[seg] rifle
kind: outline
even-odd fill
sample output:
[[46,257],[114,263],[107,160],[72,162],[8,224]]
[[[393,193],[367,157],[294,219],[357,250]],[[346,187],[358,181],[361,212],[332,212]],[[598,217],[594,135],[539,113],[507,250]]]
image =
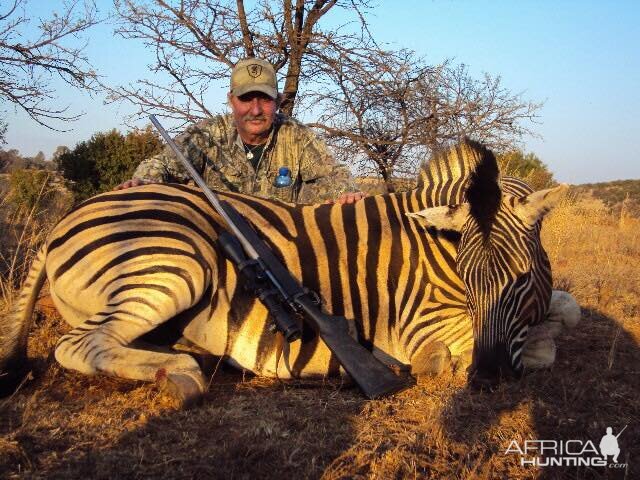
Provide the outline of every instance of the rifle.
[[207,185],[155,117],[151,114],[149,118],[216,211],[226,221],[229,231],[219,235],[218,241],[227,258],[237,266],[241,274],[271,314],[276,329],[281,332],[289,343],[301,337],[300,327],[290,313],[302,315],[306,321],[318,334],[369,400],[392,394],[410,386],[414,382],[397,376],[350,335],[345,317],[328,315],[320,309],[318,297],[302,287],[248,223],[230,203],[221,200]]
[[616,438],[617,439],[624,431],[628,426],[629,425],[625,425],[625,427],[615,436]]

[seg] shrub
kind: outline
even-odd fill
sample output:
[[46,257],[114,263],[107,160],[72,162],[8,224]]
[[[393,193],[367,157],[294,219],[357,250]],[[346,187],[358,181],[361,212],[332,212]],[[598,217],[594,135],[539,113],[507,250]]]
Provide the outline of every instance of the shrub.
[[36,213],[43,210],[47,207],[53,196],[54,190],[52,186],[53,178],[52,173],[43,170],[17,169],[10,174],[10,183],[8,199],[9,203],[17,210],[21,210],[28,212],[35,211]]
[[501,174],[504,176],[511,176],[519,178],[525,181],[535,190],[539,190],[550,187],[554,184],[553,174],[549,171],[547,166],[533,153],[525,153],[520,150],[515,149],[496,155],[496,158],[500,167]]
[[113,189],[117,185],[130,178],[140,161],[160,151],[162,145],[160,139],[150,128],[143,130],[137,130],[130,132],[125,136],[116,130],[94,134],[90,140],[78,143],[74,149],[61,154],[56,159],[57,167],[68,182],[68,187],[73,193],[76,201],[80,201],[96,194]]

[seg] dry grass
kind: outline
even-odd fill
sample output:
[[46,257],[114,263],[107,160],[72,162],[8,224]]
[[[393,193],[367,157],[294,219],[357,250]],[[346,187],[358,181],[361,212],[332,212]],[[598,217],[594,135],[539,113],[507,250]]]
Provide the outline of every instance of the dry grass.
[[[33,375],[13,398],[0,399],[0,478],[251,478],[292,477],[338,479],[349,478],[488,478],[580,478],[639,478],[640,398],[640,242],[640,223],[637,219],[613,218],[601,205],[565,203],[547,221],[542,235],[552,260],[557,287],[570,290],[583,307],[583,319],[578,328],[559,337],[557,363],[549,370],[528,374],[519,382],[501,384],[494,392],[467,391],[462,377],[451,374],[421,381],[419,385],[391,399],[365,402],[357,391],[332,383],[305,383],[292,386],[250,377],[222,368],[217,371],[204,404],[188,412],[177,411],[156,386],[99,377],[87,377],[60,369],[50,356],[55,339],[65,328],[53,314],[40,315],[32,334],[29,353]],[[627,471],[582,467],[522,468],[514,455],[503,455],[511,440],[540,439],[590,439],[597,443],[608,425],[616,431],[630,425],[620,438],[621,459],[630,465]]]
[[69,193],[60,185],[59,181],[49,181],[48,175],[36,195],[37,200],[31,208],[27,208],[14,205],[11,201],[11,192],[9,188],[9,175],[4,174],[0,181],[0,307],[8,307],[13,297],[13,292],[25,279],[31,264],[40,246],[45,240],[48,233],[70,207],[72,199]]

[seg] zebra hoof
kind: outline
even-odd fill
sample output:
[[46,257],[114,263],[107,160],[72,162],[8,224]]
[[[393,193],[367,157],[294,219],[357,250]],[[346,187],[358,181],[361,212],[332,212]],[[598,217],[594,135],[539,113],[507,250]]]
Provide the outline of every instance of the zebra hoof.
[[538,326],[530,328],[523,348],[522,359],[523,366],[527,369],[541,369],[549,367],[554,363],[556,355],[556,345],[549,328],[545,323]]
[[572,328],[576,326],[581,317],[581,311],[580,307],[573,296],[567,292],[558,290],[553,290],[547,316],[547,322],[551,325],[555,325],[551,334],[555,337],[563,327]]
[[415,376],[426,375],[440,375],[451,363],[451,353],[448,347],[442,342],[437,341],[429,344],[422,348],[411,360],[411,374]]
[[205,389],[205,380],[201,374],[197,374],[197,378],[190,374],[184,373],[167,373],[165,369],[159,369],[156,373],[156,381],[159,385],[162,391],[166,393],[176,401],[180,409],[188,409],[195,406],[201,402]]

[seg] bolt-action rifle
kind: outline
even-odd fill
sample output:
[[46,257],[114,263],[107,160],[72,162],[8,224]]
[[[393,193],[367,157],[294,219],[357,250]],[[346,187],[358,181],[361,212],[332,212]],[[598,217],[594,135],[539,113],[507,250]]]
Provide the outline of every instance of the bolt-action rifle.
[[310,327],[316,332],[369,400],[394,393],[411,385],[411,381],[397,376],[350,335],[345,317],[328,315],[321,310],[318,297],[302,287],[248,223],[230,203],[221,200],[207,185],[155,117],[151,114],[150,119],[195,182],[214,208],[226,222],[228,229],[219,236],[218,241],[227,258],[236,265],[245,282],[268,309],[276,330],[280,331],[287,342],[292,342],[301,338],[301,330],[293,315],[301,315]]

